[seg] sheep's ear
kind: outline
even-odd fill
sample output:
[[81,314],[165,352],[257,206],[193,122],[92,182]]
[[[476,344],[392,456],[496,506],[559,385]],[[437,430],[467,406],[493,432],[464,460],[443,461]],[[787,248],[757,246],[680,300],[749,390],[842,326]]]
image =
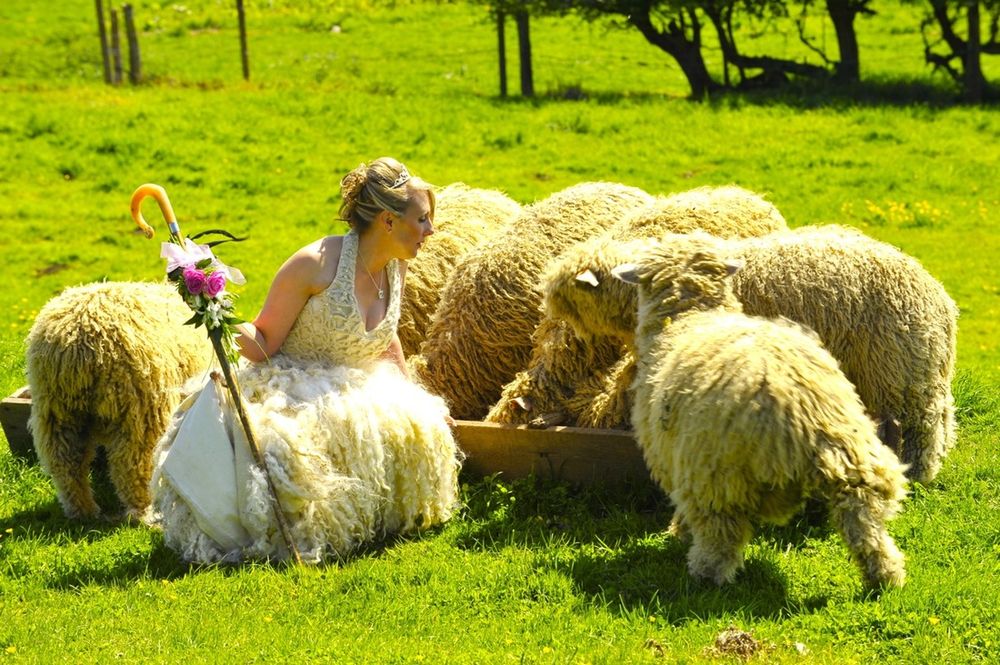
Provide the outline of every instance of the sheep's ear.
[[589,268],[576,276],[576,281],[584,283],[596,288],[599,286],[599,280]]
[[533,402],[530,397],[524,396],[518,396],[512,400],[522,411],[529,412],[533,410]]
[[724,260],[727,276],[731,276],[733,275],[745,267],[745,260],[729,258]]
[[638,266],[631,263],[627,263],[617,266],[611,270],[611,274],[618,279],[624,282],[632,284],[639,284],[638,271]]

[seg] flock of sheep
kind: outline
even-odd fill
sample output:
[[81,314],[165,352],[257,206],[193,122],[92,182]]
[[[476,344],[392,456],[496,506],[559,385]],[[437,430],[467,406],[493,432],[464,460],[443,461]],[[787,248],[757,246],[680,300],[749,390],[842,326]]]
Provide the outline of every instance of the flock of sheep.
[[[650,472],[675,505],[673,533],[690,538],[689,572],[724,584],[739,570],[754,522],[787,520],[810,497],[821,497],[870,586],[902,585],[905,563],[884,525],[899,509],[908,479],[927,484],[935,477],[956,436],[951,388],[955,359],[957,308],[942,287],[916,260],[851,228],[814,225],[790,230],[780,212],[761,196],[735,186],[703,188],[663,197],[615,183],[582,183],[523,207],[500,192],[451,185],[437,193],[436,234],[409,268],[399,332],[414,377],[431,392],[444,398],[455,418],[510,423],[556,424],[633,429]],[[204,333],[181,324],[189,315],[171,286],[105,282],[68,289],[42,309],[28,337],[27,370],[33,398],[30,424],[41,463],[52,477],[65,512],[74,517],[98,514],[87,479],[97,444],[106,447],[111,477],[127,510],[138,515],[148,509],[153,452],[190,378],[203,374],[213,356]]]

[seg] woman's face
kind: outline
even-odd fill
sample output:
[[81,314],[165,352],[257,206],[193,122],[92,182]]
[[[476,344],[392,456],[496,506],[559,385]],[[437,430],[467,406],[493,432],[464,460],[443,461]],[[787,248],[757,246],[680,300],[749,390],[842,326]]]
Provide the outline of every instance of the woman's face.
[[399,248],[400,258],[405,260],[414,258],[428,236],[434,233],[430,201],[426,190],[410,189],[409,206],[402,216],[390,215],[390,219],[392,223],[389,234]]

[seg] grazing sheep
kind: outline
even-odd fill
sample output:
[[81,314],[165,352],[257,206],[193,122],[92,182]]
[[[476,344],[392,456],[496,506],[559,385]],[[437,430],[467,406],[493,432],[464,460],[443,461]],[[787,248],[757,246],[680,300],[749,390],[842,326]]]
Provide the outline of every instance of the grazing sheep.
[[[951,390],[956,347],[957,309],[941,285],[915,260],[889,245],[874,240],[853,229],[837,226],[816,226],[758,238],[728,242],[717,241],[720,250],[745,261],[746,266],[733,277],[733,290],[748,314],[792,319],[814,330],[856,388],[871,417],[882,424],[882,438],[909,467],[907,476],[922,483],[932,482],[955,438],[954,408]],[[560,274],[565,288],[556,288],[545,303],[550,316],[566,320],[577,332],[590,336],[602,333],[594,321],[601,308],[594,292],[605,292],[599,302],[614,302],[614,314],[627,330],[632,324],[635,313],[635,292],[609,278],[611,269],[637,250],[628,244],[617,248],[612,241],[585,243],[564,253],[561,262],[550,271],[550,283]],[[627,420],[628,409],[601,415],[608,424]],[[575,277],[588,271],[593,283],[578,282]],[[628,398],[608,398],[607,403],[625,405]],[[617,383],[617,390],[625,390],[625,383]]]
[[417,353],[426,335],[430,320],[440,300],[440,294],[460,259],[472,248],[484,242],[520,214],[521,206],[501,192],[467,187],[457,182],[437,191],[434,218],[435,233],[417,257],[408,263],[407,277],[404,289],[398,333],[405,355],[409,356]]
[[[551,318],[547,315],[533,337],[534,345],[530,362],[504,389],[500,399],[487,416],[488,421],[539,425],[561,424],[603,428],[627,428],[628,399],[620,393],[630,385],[635,369],[628,350],[607,337],[590,335],[587,340],[577,339],[565,325],[543,322]],[[686,233],[700,230],[724,238],[752,237],[787,229],[787,224],[778,210],[760,195],[737,186],[705,187],[656,198],[650,203],[631,212],[604,234],[608,239],[625,240],[658,237],[665,233]]]
[[540,295],[537,290],[539,276],[549,261],[570,245],[603,232],[631,211],[650,203],[653,199],[640,189],[612,183],[584,183],[565,189],[527,207],[501,232],[466,255],[456,268],[442,295],[420,355],[411,359],[411,367],[418,378],[430,391],[444,397],[456,418],[481,419],[500,395],[502,387],[528,362],[531,352],[531,335],[541,318]]
[[183,324],[192,314],[173,286],[164,283],[102,282],[68,288],[41,309],[28,335],[26,365],[32,400],[29,426],[41,464],[53,480],[62,507],[69,518],[94,517],[99,513],[89,482],[90,467],[99,444],[105,448],[111,478],[118,495],[130,515],[139,516],[149,504],[153,449],[160,436],[166,431],[186,380],[206,369],[214,356],[205,332]]
[[608,236],[615,239],[624,240],[659,237],[665,233],[688,233],[700,231],[722,238],[756,237],[787,229],[786,221],[777,208],[760,194],[734,185],[716,187],[706,186],[665,196],[659,196],[649,205],[624,218],[608,231]]
[[636,264],[616,267],[614,275],[638,286],[638,313],[635,331],[637,371],[632,419],[648,468],[675,505],[675,526],[691,535],[693,542],[688,555],[688,571],[721,584],[731,581],[743,562],[743,553],[756,519],[784,523],[813,495],[824,499],[868,586],[902,586],[905,576],[903,559],[884,523],[898,512],[905,490],[904,467],[879,440],[854,388],[813,333],[788,320],[751,317],[742,313],[728,278],[739,267],[714,251],[713,244],[697,236],[671,236],[639,258]]

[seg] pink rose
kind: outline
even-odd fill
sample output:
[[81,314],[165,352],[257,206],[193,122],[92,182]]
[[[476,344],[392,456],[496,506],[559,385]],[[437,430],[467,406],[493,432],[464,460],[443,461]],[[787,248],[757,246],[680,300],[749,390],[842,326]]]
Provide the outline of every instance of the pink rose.
[[193,296],[201,293],[205,290],[207,278],[203,271],[193,267],[184,268],[183,275],[186,288]]
[[225,274],[223,272],[215,271],[208,275],[206,283],[204,288],[204,292],[209,298],[213,298],[223,291],[227,282]]

